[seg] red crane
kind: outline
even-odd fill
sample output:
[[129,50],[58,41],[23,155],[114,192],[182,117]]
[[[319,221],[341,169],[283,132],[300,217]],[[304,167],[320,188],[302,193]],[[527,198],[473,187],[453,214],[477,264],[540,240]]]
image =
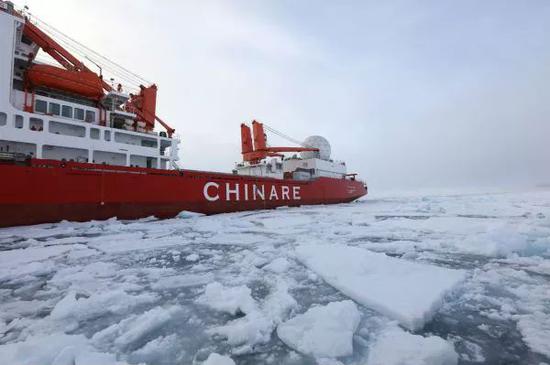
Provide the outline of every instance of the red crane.
[[273,147],[267,146],[267,138],[265,133],[263,124],[255,120],[252,123],[252,134],[250,127],[245,124],[241,124],[241,135],[243,160],[254,164],[258,163],[263,159],[267,157],[282,157],[284,152],[296,152],[313,151],[315,152],[320,151],[316,148],[300,147]]
[[[32,64],[27,68],[25,76],[25,88],[29,90],[42,86],[75,94],[95,101],[101,111],[102,108],[100,101],[105,96],[105,92],[113,91],[112,87],[102,79],[102,77],[91,70],[56,41],[25,17],[25,23],[23,34],[59,63],[64,68],[40,64]],[[146,86],[140,85],[140,92],[136,95],[130,94],[130,98],[126,104],[126,109],[136,115],[135,122],[145,122],[145,130],[153,130],[156,120],[166,129],[169,138],[176,131],[168,125],[156,115],[156,103],[157,85]],[[35,55],[30,54],[28,62],[33,62]],[[32,105],[25,108],[32,111]]]

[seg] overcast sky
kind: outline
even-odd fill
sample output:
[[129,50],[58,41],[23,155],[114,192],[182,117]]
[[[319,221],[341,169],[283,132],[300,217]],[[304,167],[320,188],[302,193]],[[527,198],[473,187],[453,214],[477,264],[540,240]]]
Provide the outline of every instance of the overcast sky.
[[[182,140],[181,163],[187,168],[229,171],[240,158],[240,122],[257,119],[299,140],[311,135],[322,135],[331,142],[334,158],[346,161],[349,169],[357,172],[368,181],[371,189],[536,184],[550,181],[550,0],[419,1],[166,1],[28,0],[15,3],[29,6],[32,13],[67,34],[159,85],[158,115],[176,128]],[[281,142],[273,137],[272,146]]]

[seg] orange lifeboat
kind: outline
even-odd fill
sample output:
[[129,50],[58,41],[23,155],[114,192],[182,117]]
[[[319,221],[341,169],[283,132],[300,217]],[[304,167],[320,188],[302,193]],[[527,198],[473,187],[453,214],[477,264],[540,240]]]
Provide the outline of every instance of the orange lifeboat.
[[95,100],[100,100],[104,95],[102,79],[93,72],[85,70],[77,71],[64,69],[49,65],[35,64],[28,69],[26,73],[26,81],[30,87],[39,87],[41,86],[76,94],[88,98]]

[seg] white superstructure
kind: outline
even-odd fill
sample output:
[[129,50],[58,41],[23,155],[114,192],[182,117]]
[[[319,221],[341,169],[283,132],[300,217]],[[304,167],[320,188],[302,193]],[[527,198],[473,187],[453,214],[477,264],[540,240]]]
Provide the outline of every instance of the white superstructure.
[[344,178],[347,174],[347,169],[345,163],[341,161],[335,161],[331,159],[331,147],[328,141],[324,137],[318,136],[309,136],[301,145],[317,149],[317,151],[302,151],[299,155],[295,154],[291,157],[285,157],[281,155],[277,157],[269,157],[262,160],[258,163],[244,162],[237,164],[234,172],[241,175],[269,177],[282,179],[286,177],[301,180],[307,180],[319,177]]

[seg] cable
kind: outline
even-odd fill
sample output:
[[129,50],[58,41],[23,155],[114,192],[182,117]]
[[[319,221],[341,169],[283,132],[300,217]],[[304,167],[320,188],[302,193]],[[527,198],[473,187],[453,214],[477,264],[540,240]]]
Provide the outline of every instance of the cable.
[[56,33],[60,36],[73,43],[78,47],[80,47],[90,53],[110,64],[121,71],[127,74],[144,83],[150,84],[150,82],[142,77],[130,71],[106,57],[91,49],[62,32],[54,27],[39,19],[35,17],[36,20],[44,26],[50,29],[50,31]]
[[80,49],[75,45],[64,39],[62,39],[58,36],[54,36],[62,45],[72,52],[76,53],[83,56],[89,60],[93,63],[96,63],[103,67],[101,68],[106,70],[113,75],[133,85],[138,89],[141,82],[134,77],[129,75],[121,69],[108,65],[104,64],[96,58],[95,61],[90,57],[81,49]]
[[[73,51],[81,55],[85,55],[91,59],[89,52],[90,53],[96,56],[95,61],[108,71],[124,80],[137,86],[142,83],[147,84],[152,84],[152,83],[140,76],[130,71],[104,56],[82,44],[74,39],[55,28],[44,21],[34,16],[33,19],[43,27],[49,29],[45,31],[51,35],[56,34],[58,35],[52,38],[55,38]],[[97,57],[107,63],[100,62]]]
[[269,126],[264,123],[264,128],[280,137],[285,139],[291,142],[301,146],[304,147],[309,147],[305,145],[304,144],[304,143],[297,140],[273,128]]

